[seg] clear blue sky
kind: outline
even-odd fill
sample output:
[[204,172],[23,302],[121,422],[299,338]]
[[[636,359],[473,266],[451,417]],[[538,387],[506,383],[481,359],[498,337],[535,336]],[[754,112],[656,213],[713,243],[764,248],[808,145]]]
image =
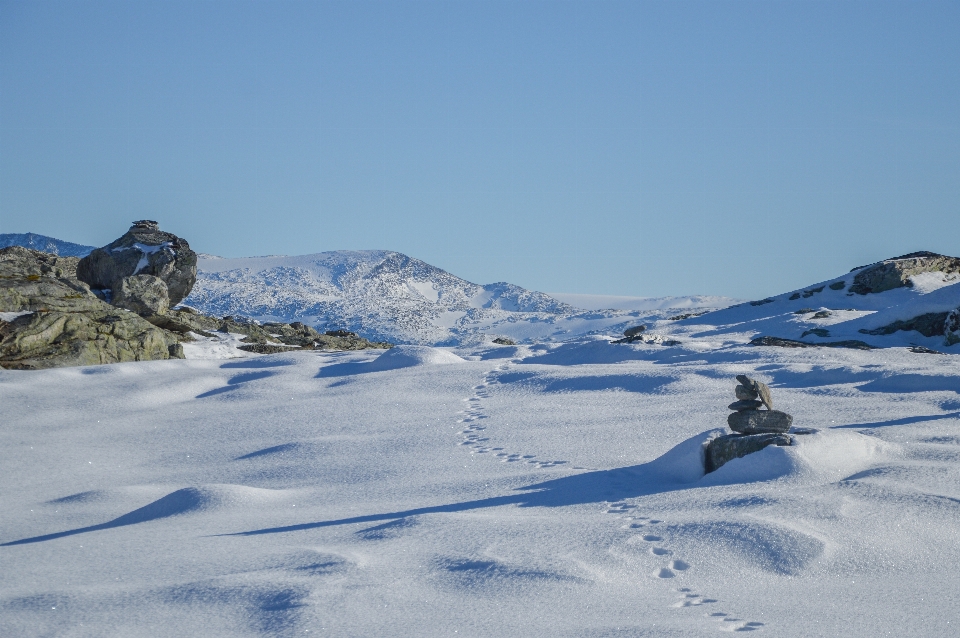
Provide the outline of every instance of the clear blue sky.
[[960,255],[960,2],[571,2],[497,1],[395,2],[16,2],[0,1],[0,232],[34,232],[99,246],[122,234],[133,219],[153,218],[201,251],[232,256],[375,248],[398,250],[480,283],[504,280],[538,290],[632,295],[717,294],[756,298],[812,283],[870,261],[920,249]]

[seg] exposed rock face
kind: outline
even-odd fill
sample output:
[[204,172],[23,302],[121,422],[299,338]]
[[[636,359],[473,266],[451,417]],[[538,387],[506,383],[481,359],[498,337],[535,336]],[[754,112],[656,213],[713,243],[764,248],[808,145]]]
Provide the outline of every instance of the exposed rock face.
[[511,346],[516,345],[516,342],[511,339],[504,337],[498,337],[494,339],[493,338],[492,343],[500,345]]
[[911,276],[927,272],[934,272],[955,273],[960,272],[960,259],[929,252],[918,252],[886,260],[864,268],[855,276],[853,285],[849,287],[850,292],[862,295],[882,292],[901,287],[912,286]]
[[86,285],[74,278],[78,258],[65,258],[20,247],[0,248],[0,312],[30,312],[8,322],[0,322],[0,367],[15,369],[34,369],[142,360],[164,359],[183,355],[176,347],[179,338],[154,326],[132,313],[117,309],[97,298]]
[[947,317],[944,325],[945,337],[945,343],[949,346],[960,342],[960,307],[950,312]]
[[729,461],[761,450],[770,445],[785,446],[792,446],[792,439],[788,434],[764,433],[763,434],[741,435],[728,435],[717,437],[710,442],[705,451],[705,471],[709,473],[719,468]]
[[135,314],[104,305],[105,309],[80,312],[37,312],[21,316],[10,322],[0,322],[0,367],[11,369],[38,369],[147,360],[167,359],[172,356],[182,358],[182,350],[177,341]]
[[792,423],[792,416],[777,410],[746,410],[731,413],[728,417],[728,425],[735,432],[743,434],[776,433],[783,433],[789,430]]
[[887,335],[901,330],[906,331],[916,331],[925,336],[929,337],[945,335],[947,321],[949,313],[944,312],[942,313],[929,313],[921,315],[905,321],[898,320],[886,326],[870,330],[862,329],[859,331],[864,334],[877,335]]
[[820,347],[848,348],[852,349],[867,350],[876,349],[875,347],[859,340],[845,340],[833,342],[827,342],[811,343],[795,340],[769,336],[763,336],[752,339],[749,345],[758,346],[771,346],[793,348]]
[[160,278],[150,275],[134,275],[120,280],[119,286],[113,289],[111,304],[117,307],[130,310],[140,315],[164,314],[169,310],[170,302],[167,285]]
[[61,257],[17,246],[0,249],[0,312],[35,311],[55,310],[69,312],[110,308],[91,293],[88,286],[76,280],[75,275],[78,259],[74,257]]
[[160,231],[156,222],[148,220],[136,221],[126,234],[104,247],[94,250],[77,265],[77,277],[88,284],[91,288],[117,290],[124,278],[136,275],[151,275],[160,279],[167,287],[170,306],[176,305],[188,295],[196,282],[197,270],[197,255],[184,240],[171,233]]

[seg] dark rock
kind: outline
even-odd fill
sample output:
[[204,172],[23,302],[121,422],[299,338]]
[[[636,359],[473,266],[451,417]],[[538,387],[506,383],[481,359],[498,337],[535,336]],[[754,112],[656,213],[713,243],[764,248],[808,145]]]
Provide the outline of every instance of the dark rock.
[[846,285],[846,281],[840,281],[832,283],[828,286],[832,290],[840,290],[844,289]]
[[832,313],[828,310],[822,310],[817,312],[813,315],[812,319],[820,319],[829,318]]
[[119,285],[112,289],[111,305],[126,309],[141,315],[165,314],[169,309],[170,303],[167,286],[160,278],[150,275],[134,275],[120,280]]
[[135,223],[126,234],[104,247],[95,250],[81,260],[77,267],[77,277],[92,288],[115,290],[123,278],[135,275],[151,275],[159,278],[167,285],[170,305],[175,305],[187,297],[196,281],[197,267],[197,256],[186,241],[171,233],[160,231],[156,223],[149,220],[142,220]]
[[492,342],[499,345],[511,346],[516,345],[516,342],[508,338],[504,337],[496,337]]
[[330,331],[326,331],[324,334],[327,336],[336,337],[358,337],[357,333],[345,330],[334,330]]
[[794,311],[793,314],[801,315],[815,312],[815,310],[811,308],[802,308],[804,309],[799,309]]
[[761,336],[750,341],[750,345],[757,346],[772,346],[794,348],[819,347],[828,347],[847,348],[865,350],[877,349],[875,347],[859,340],[848,340],[833,342],[810,343],[801,341],[769,336]]
[[762,406],[763,402],[758,400],[742,399],[731,404],[727,407],[731,410],[741,411],[746,410],[755,410]]
[[637,326],[626,329],[622,334],[626,337],[632,337],[636,336],[640,334],[646,330],[646,325],[639,325]]
[[830,336],[829,330],[822,328],[815,328],[804,331],[801,335],[801,339],[811,334],[822,338],[826,338]]
[[819,287],[806,290],[803,291],[802,298],[808,298],[814,295],[823,291],[825,286],[819,286]]
[[736,379],[746,390],[756,393],[759,397],[760,401],[770,409],[773,408],[772,397],[768,386],[762,382],[753,379],[745,375],[737,375]]
[[735,387],[735,394],[738,400],[756,400],[759,394],[752,385],[748,386],[741,384]]
[[798,292],[794,293],[789,297],[789,300],[796,300],[801,298],[801,294]]
[[960,307],[950,312],[947,317],[944,324],[945,340],[945,345],[950,346],[960,342]]
[[765,304],[772,303],[775,301],[773,298],[766,298],[766,299],[755,301],[751,301],[749,302],[751,306],[760,306]]
[[921,346],[913,346],[908,349],[913,353],[928,354],[932,354],[945,355],[945,353]]
[[927,313],[905,321],[899,320],[885,326],[874,329],[860,329],[859,333],[874,335],[886,335],[901,331],[916,331],[927,337],[945,335],[948,312],[940,313]]
[[913,286],[910,279],[913,275],[929,272],[942,272],[947,274],[960,272],[960,259],[924,251],[910,254],[890,259],[865,267],[861,267],[849,289],[851,293],[863,295],[882,292],[896,288]]
[[786,432],[792,424],[792,416],[777,410],[745,410],[747,411],[733,412],[728,415],[728,425],[733,431],[743,434],[774,433]]
[[284,352],[296,351],[298,349],[279,345],[259,343],[254,343],[241,346],[238,347],[239,350],[260,354],[274,354]]
[[700,316],[704,315],[712,311],[706,310],[697,312],[685,313],[673,316],[668,318],[668,320],[673,321],[677,321]]
[[761,450],[771,445],[782,446],[789,446],[793,444],[793,440],[789,435],[781,433],[764,433],[748,435],[728,435],[717,437],[708,443],[705,450],[705,471],[709,473],[714,471],[733,459],[740,458]]
[[185,356],[183,346],[179,343],[175,343],[168,346],[168,351],[170,359],[185,359]]

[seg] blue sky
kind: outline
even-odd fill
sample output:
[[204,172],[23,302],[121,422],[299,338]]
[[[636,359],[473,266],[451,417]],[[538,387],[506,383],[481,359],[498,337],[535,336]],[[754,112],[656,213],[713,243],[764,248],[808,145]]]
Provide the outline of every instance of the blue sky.
[[953,2],[148,2],[18,2],[0,1],[0,232],[35,232],[99,246],[121,235],[133,219],[152,218],[205,252],[234,256],[371,248],[399,250],[479,283],[504,280],[544,291],[633,295],[716,294],[756,298],[805,285],[882,258],[922,249],[960,255],[960,4]]

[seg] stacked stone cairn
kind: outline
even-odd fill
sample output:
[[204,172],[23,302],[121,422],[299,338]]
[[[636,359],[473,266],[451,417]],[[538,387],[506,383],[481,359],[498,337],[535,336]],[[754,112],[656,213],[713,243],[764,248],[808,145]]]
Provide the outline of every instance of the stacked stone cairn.
[[793,444],[793,439],[787,433],[791,426],[793,417],[786,413],[773,409],[772,395],[767,385],[744,375],[738,375],[735,391],[737,400],[728,406],[733,412],[727,417],[728,424],[734,434],[717,437],[709,442],[705,451],[705,469],[708,473],[717,469],[729,461],[760,450],[770,445],[789,446]]

